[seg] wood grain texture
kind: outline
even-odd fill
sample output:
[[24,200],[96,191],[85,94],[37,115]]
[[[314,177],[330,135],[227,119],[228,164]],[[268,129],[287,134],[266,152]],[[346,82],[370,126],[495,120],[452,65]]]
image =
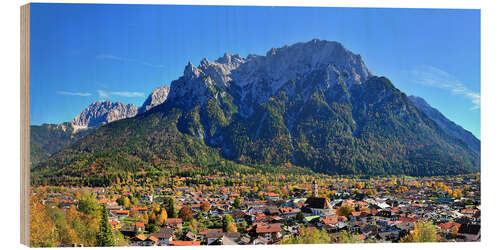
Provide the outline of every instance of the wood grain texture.
[[30,177],[30,149],[29,145],[30,133],[29,121],[30,109],[30,5],[29,4],[21,6],[20,21],[20,97],[21,103],[20,107],[21,121],[21,151],[21,188],[20,199],[21,203],[20,220],[21,225],[20,228],[20,240],[22,244],[29,246],[30,244],[30,228],[29,224],[30,220],[29,202],[30,184],[29,175]]

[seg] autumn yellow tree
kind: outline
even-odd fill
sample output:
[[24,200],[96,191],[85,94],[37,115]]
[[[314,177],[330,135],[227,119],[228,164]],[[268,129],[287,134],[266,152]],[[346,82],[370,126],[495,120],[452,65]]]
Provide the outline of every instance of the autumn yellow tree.
[[138,220],[139,222],[143,223],[148,224],[149,220],[148,219],[148,214],[144,213],[145,214],[140,214]]
[[362,243],[362,240],[361,240],[359,235],[356,235],[351,233],[344,230],[340,232],[338,236],[335,240],[336,243]]
[[355,209],[350,206],[346,205],[343,205],[338,208],[337,207],[336,214],[339,216],[343,216],[347,217],[351,215],[351,214],[354,210]]
[[280,244],[327,244],[332,242],[331,238],[325,230],[319,230],[316,228],[303,228],[300,235],[296,236],[292,236],[288,238],[281,241]]
[[30,243],[31,247],[53,247],[57,246],[57,233],[55,224],[48,214],[45,205],[41,204],[39,196],[32,196],[30,203]]
[[193,233],[197,233],[198,225],[198,224],[197,220],[194,219],[190,221],[187,228],[188,230],[189,231]]
[[167,213],[165,209],[161,209],[160,213],[155,219],[155,224],[159,226],[161,226],[165,224],[167,220]]
[[229,223],[227,226],[227,232],[237,232],[237,228],[235,224],[233,223]]
[[437,231],[435,226],[430,222],[421,221],[417,221],[414,226],[414,230],[410,232],[407,236],[402,239],[402,242],[436,242],[437,240]]

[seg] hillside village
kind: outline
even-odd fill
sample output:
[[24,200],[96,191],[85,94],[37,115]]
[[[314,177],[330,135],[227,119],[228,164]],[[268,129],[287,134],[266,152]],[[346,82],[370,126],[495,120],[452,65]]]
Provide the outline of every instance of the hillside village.
[[[148,246],[227,245],[304,243],[303,239],[315,234],[326,237],[323,243],[402,242],[408,241],[416,226],[427,222],[435,236],[434,241],[448,242],[481,241],[480,224],[481,212],[479,174],[456,177],[443,177],[364,179],[337,178],[332,183],[307,177],[308,183],[296,184],[289,190],[290,184],[284,187],[272,186],[265,188],[238,186],[221,186],[215,189],[206,189],[185,185],[190,182],[190,177],[179,178],[176,186],[150,187],[138,192],[105,188],[45,188],[41,202],[44,206],[62,210],[65,214],[72,209],[80,211],[82,192],[93,199],[106,209],[109,224],[116,239],[121,238],[117,245]],[[59,242],[59,246],[79,245],[74,242]],[[224,179],[224,176],[211,176],[207,179]],[[33,189],[33,196],[42,194]]]

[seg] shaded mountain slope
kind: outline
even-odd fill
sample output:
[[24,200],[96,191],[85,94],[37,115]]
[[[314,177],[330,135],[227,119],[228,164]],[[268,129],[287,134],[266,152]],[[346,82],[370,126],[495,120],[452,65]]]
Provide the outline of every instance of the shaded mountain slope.
[[177,168],[192,169],[205,172],[217,167],[242,164],[254,168],[292,166],[329,174],[352,174],[375,175],[396,174],[419,175],[445,175],[479,171],[480,156],[461,140],[449,134],[417,107],[386,78],[373,76],[365,66],[360,56],[354,54],[335,42],[314,40],[271,50],[264,56],[251,55],[246,58],[227,54],[212,63],[204,59],[197,68],[189,62],[180,78],[172,83],[167,100],[162,104],[141,115],[107,124],[53,156],[50,160],[37,166],[35,177],[50,178],[56,175],[67,180],[82,177],[109,180],[109,174],[142,171],[149,173],[168,173]]

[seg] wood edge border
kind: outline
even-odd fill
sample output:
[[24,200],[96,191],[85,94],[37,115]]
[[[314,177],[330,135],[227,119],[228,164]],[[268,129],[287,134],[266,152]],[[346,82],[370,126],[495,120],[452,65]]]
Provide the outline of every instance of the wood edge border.
[[29,204],[30,182],[30,148],[29,144],[30,136],[30,129],[29,125],[30,117],[30,4],[20,6],[20,103],[20,134],[21,138],[20,147],[20,155],[21,169],[20,173],[21,177],[20,186],[20,203],[21,208],[20,215],[20,243],[30,247],[30,208]]

